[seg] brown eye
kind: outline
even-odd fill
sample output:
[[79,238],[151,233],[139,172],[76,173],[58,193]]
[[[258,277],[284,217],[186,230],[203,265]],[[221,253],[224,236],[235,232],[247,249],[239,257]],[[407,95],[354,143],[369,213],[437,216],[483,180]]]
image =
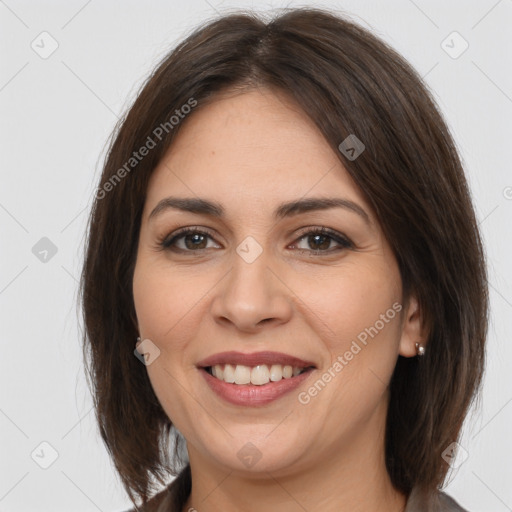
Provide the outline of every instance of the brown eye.
[[193,252],[207,249],[208,238],[214,240],[209,233],[196,229],[186,228],[179,231],[161,242],[160,245],[165,249],[189,252]]
[[[298,249],[317,253],[329,253],[336,252],[340,250],[353,247],[352,242],[339,233],[327,228],[321,228],[319,229],[311,230],[303,233],[294,245],[296,248],[299,242],[305,241],[307,247]],[[331,245],[333,242],[338,245],[333,248]]]
[[206,243],[207,235],[202,234],[198,233],[183,235],[181,237],[184,241],[186,248],[191,250],[198,249],[202,249],[206,248]]

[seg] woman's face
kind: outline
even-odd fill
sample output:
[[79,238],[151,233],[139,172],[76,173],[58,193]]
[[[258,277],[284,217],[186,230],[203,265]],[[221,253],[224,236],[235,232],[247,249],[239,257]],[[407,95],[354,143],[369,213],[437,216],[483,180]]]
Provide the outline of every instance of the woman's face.
[[[194,112],[186,121],[168,153],[151,175],[143,215],[133,285],[134,300],[143,350],[153,354],[146,367],[156,395],[172,422],[186,437],[191,461],[219,469],[284,474],[339,456],[361,455],[364,446],[381,447],[388,398],[387,389],[399,352],[410,357],[415,350],[409,315],[402,307],[401,279],[395,258],[369,205],[315,125],[282,94],[265,89],[224,96]],[[329,199],[338,204],[314,208],[316,201]],[[177,233],[184,228],[198,231],[194,234]]]

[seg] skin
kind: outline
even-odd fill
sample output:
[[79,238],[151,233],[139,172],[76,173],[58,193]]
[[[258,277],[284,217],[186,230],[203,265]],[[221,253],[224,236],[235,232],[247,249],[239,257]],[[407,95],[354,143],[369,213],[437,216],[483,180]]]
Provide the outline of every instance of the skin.
[[[284,512],[306,511],[397,512],[405,509],[406,497],[393,488],[384,463],[384,438],[389,382],[399,354],[407,358],[416,355],[415,342],[423,341],[418,306],[414,295],[405,304],[398,265],[373,211],[318,129],[293,102],[281,93],[266,88],[220,94],[212,103],[200,106],[184,122],[172,146],[151,176],[143,213],[133,285],[133,292],[140,335],[157,346],[161,354],[146,368],[154,390],[167,415],[187,440],[193,483],[191,495],[184,510],[194,507],[198,512],[278,510]],[[196,364],[209,355],[231,350],[249,353],[265,350],[283,352],[315,362],[316,368],[299,389],[265,406],[246,407],[229,404],[211,391]],[[308,389],[344,354],[364,329],[374,325],[396,302],[404,308],[389,320],[307,405],[298,401],[298,394]],[[275,221],[271,213],[280,203],[307,197],[332,197],[350,199],[366,211],[370,223],[349,209],[337,208],[306,212]],[[220,203],[225,208],[225,218],[167,209],[150,219],[148,214],[167,196],[203,198]],[[190,235],[175,242],[182,252],[162,248],[158,241],[186,226],[207,229],[211,237],[199,238],[199,251]],[[302,233],[325,226],[349,238],[353,246],[346,249],[329,237],[316,240]],[[240,257],[235,248],[249,235],[261,245],[262,253],[250,264]],[[256,464],[246,468],[236,453],[250,441],[262,456]]]

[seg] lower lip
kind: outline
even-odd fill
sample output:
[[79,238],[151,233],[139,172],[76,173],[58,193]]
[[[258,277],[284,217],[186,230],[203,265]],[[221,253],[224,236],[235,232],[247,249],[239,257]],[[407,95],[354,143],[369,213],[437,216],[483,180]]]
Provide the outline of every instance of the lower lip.
[[256,406],[265,405],[280,398],[300,386],[312,373],[314,369],[310,369],[301,374],[294,377],[283,379],[276,382],[272,382],[262,385],[254,385],[250,384],[244,385],[239,385],[226,382],[210,375],[203,367],[201,371],[207,383],[216,394],[231,404],[243,406]]

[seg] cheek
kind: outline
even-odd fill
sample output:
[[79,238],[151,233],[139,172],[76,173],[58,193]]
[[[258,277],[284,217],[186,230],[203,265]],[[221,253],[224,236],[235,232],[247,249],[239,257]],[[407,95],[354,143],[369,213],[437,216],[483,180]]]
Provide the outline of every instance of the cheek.
[[[314,289],[319,290],[313,293],[309,292],[309,305],[322,321],[324,325],[322,331],[328,333],[328,344],[333,354],[345,349],[347,342],[366,332],[377,323],[377,329],[387,336],[390,331],[396,334],[397,319],[396,308],[392,309],[394,303],[400,303],[401,298],[399,282],[399,278],[393,268],[358,264],[344,268],[334,280],[331,275],[325,277],[324,282],[316,281]],[[380,318],[384,314],[384,321]]]
[[[386,411],[387,390],[398,356],[400,325],[400,288],[396,286],[395,276],[373,268],[363,269],[359,266],[348,271],[339,272],[335,286],[331,280],[325,279],[324,293],[315,292],[311,297],[309,318],[315,324],[310,326],[318,335],[318,340],[330,358],[317,377],[300,397],[321,421],[326,438],[337,439],[341,444],[357,432],[367,427],[372,417],[378,412]],[[303,428],[311,429],[311,436],[316,436],[317,423],[310,421]]]
[[205,296],[209,288],[208,284],[203,281],[198,283],[186,278],[187,273],[172,269],[158,261],[146,261],[143,256],[135,267],[133,286],[134,302],[141,335],[151,339],[163,349],[171,348],[176,349],[186,341],[185,333],[192,334],[188,332],[198,323],[194,317],[200,308],[200,299]]
[[193,421],[186,406],[188,397],[184,385],[187,381],[187,368],[184,363],[187,345],[198,323],[195,314],[194,303],[197,307],[198,297],[191,287],[187,287],[183,279],[178,277],[178,272],[170,272],[168,266],[143,256],[138,258],[133,280],[133,292],[135,308],[141,337],[149,339],[157,346],[160,352],[158,357],[146,369],[153,389],[164,410],[173,423],[181,430],[187,431],[186,426]]
[[330,275],[315,283],[315,293],[309,295],[310,300],[308,304],[312,311],[308,316],[316,323],[312,327],[318,334],[330,356],[330,372],[333,377],[323,375],[334,383],[327,386],[322,406],[335,410],[342,411],[351,410],[354,418],[363,417],[379,403],[392,375],[398,355],[400,332],[401,290],[398,269],[383,262],[378,264],[372,257],[367,264],[347,265],[334,280]]

